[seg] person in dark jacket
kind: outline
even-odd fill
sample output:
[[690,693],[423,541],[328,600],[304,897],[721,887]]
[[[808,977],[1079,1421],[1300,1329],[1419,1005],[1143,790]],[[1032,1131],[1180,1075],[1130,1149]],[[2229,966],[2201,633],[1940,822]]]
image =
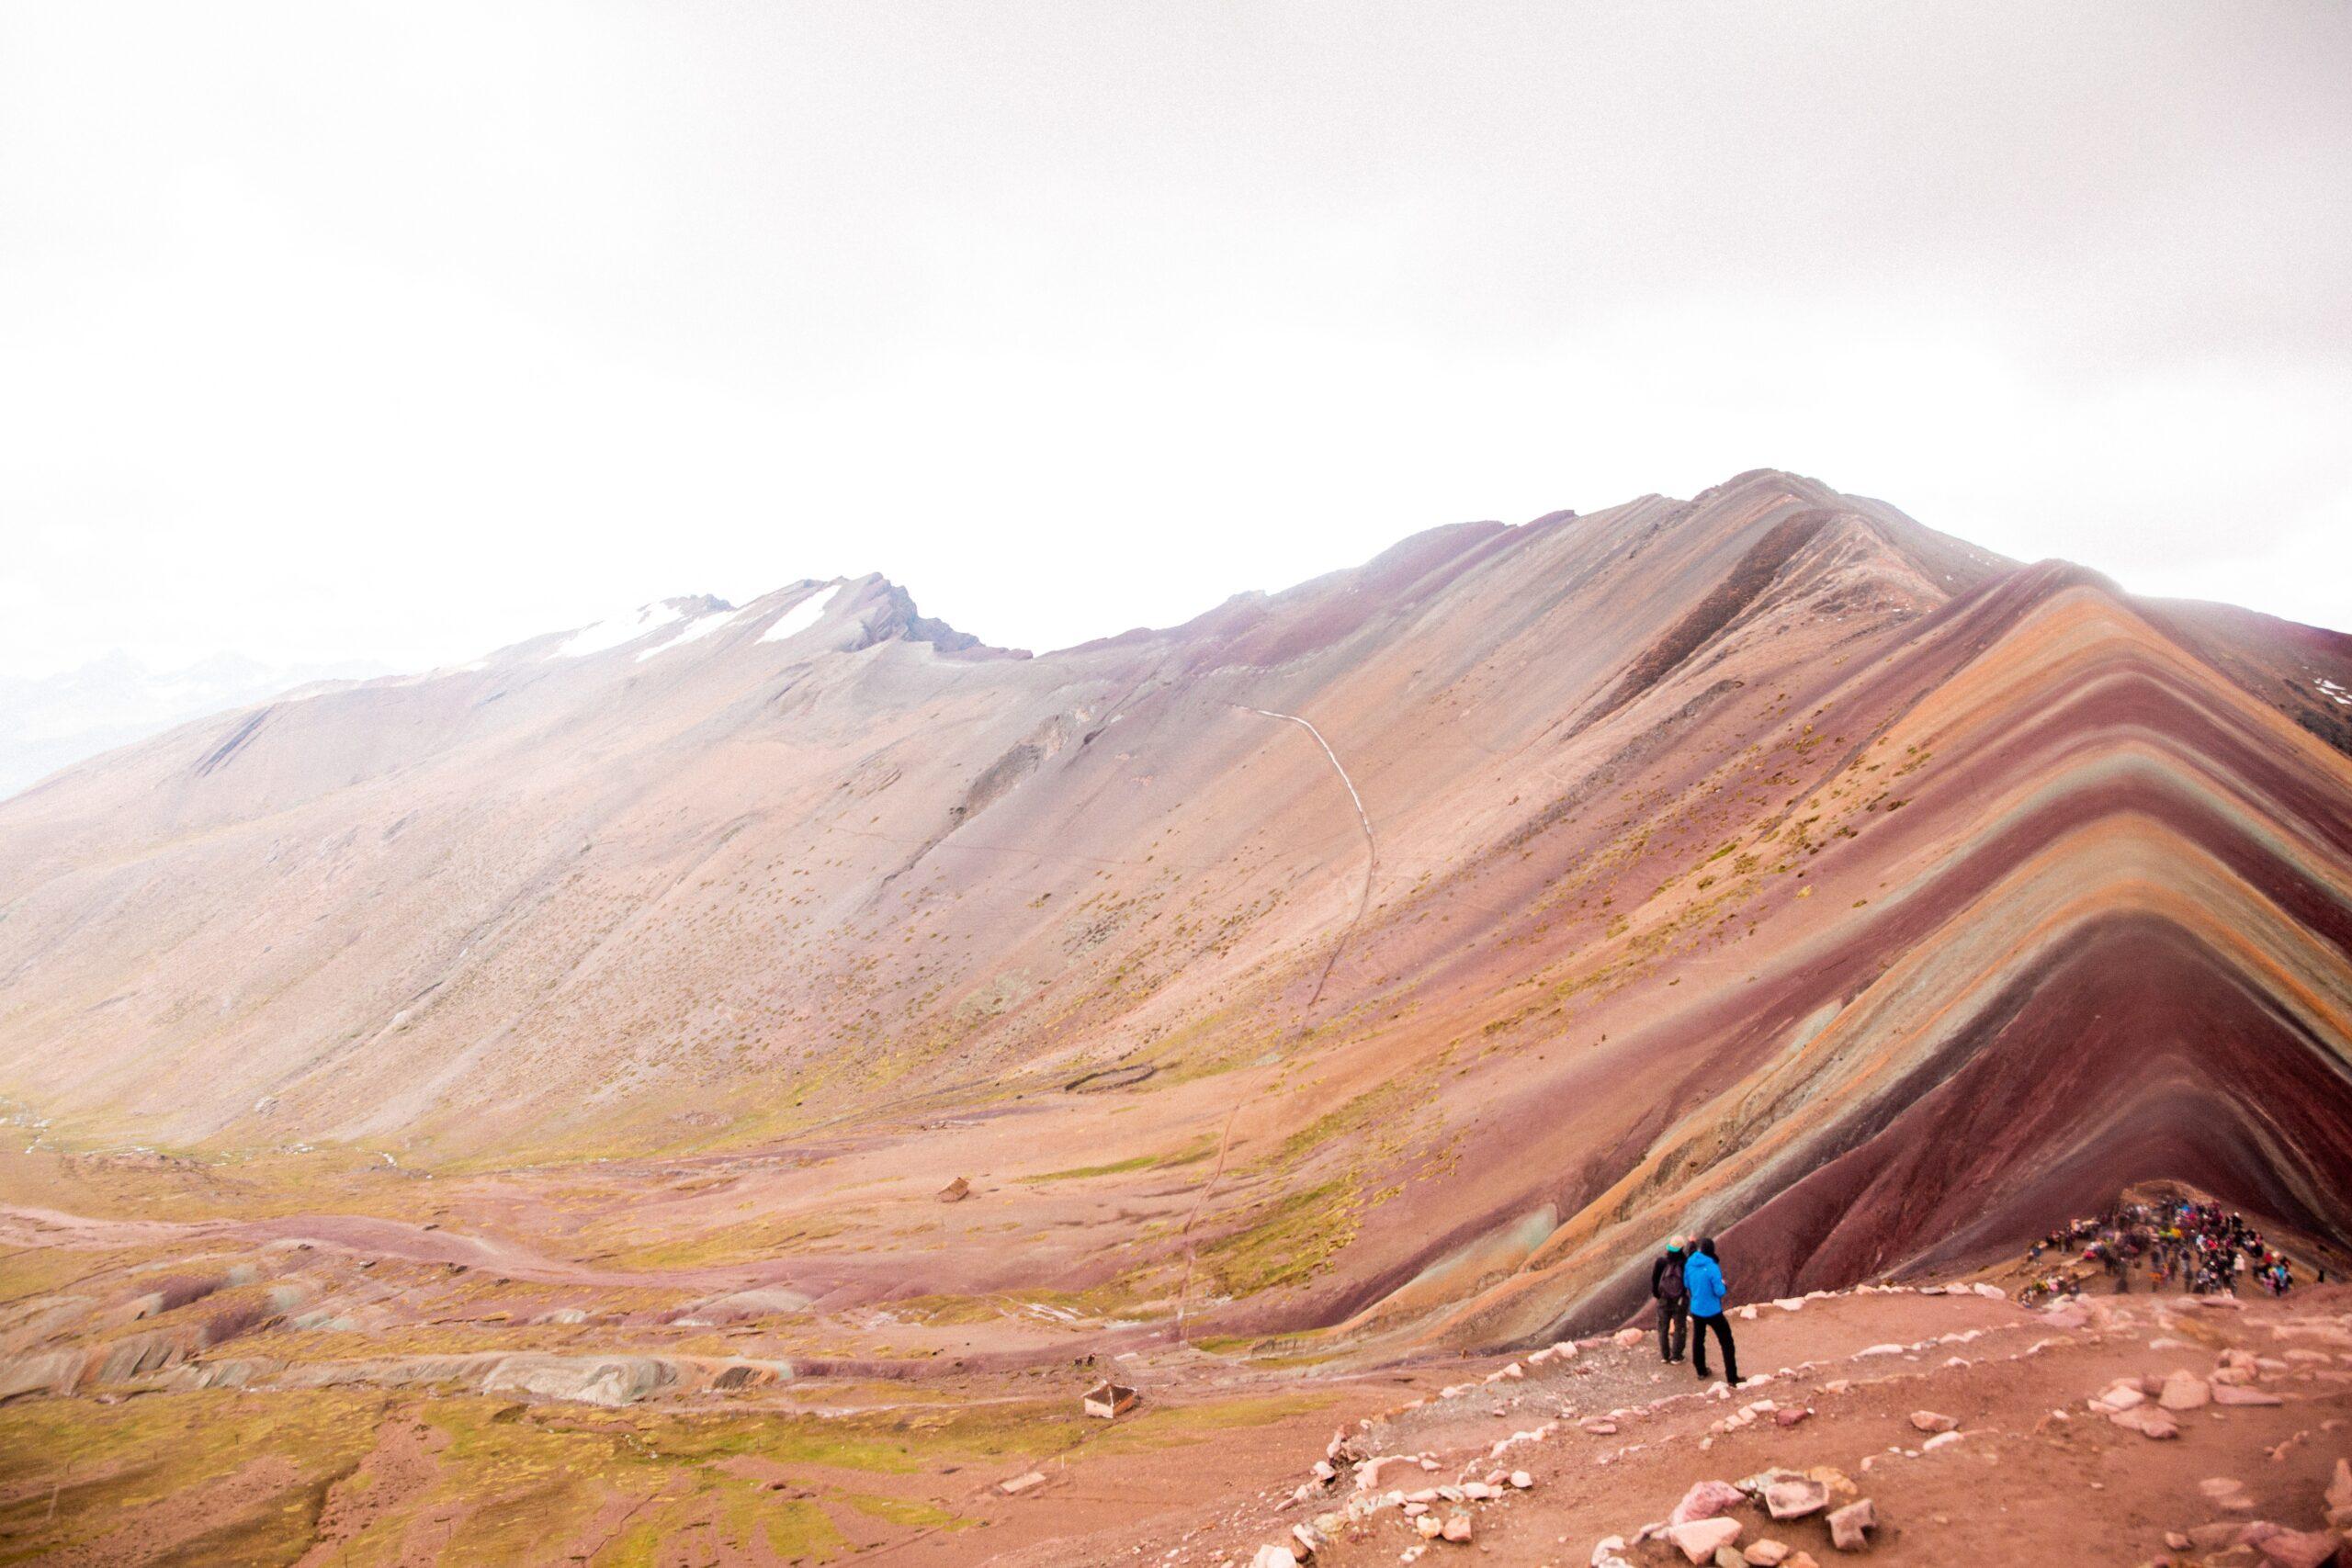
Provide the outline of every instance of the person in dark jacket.
[[1739,1382],[1734,1340],[1724,1311],[1726,1288],[1712,1237],[1701,1238],[1684,1266],[1690,1319],[1691,1361],[1701,1382],[1710,1381],[1706,1357],[1706,1334],[1711,1331],[1716,1336],[1722,1350],[1725,1382],[1736,1386]]
[[1659,1344],[1662,1360],[1670,1364],[1683,1359],[1688,1326],[1688,1289],[1683,1276],[1687,1258],[1687,1237],[1677,1235],[1670,1238],[1667,1248],[1654,1263],[1650,1283],[1651,1293],[1657,1304]]

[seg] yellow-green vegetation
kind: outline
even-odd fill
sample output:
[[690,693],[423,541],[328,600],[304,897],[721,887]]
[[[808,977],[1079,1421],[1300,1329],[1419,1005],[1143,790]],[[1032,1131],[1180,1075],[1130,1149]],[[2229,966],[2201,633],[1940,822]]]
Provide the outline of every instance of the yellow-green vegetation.
[[1070,1398],[907,1404],[837,1416],[769,1407],[716,1412],[646,1406],[617,1410],[522,1404],[473,1395],[424,1398],[370,1390],[156,1394],[110,1405],[83,1399],[34,1399],[0,1409],[0,1564],[72,1554],[81,1560],[272,1565],[294,1562],[333,1525],[334,1562],[356,1568],[390,1568],[422,1532],[444,1560],[491,1568],[577,1559],[603,1568],[672,1561],[680,1540],[815,1565],[907,1534],[977,1528],[927,1476],[976,1462],[1027,1465],[1048,1456],[1146,1452],[1317,1411],[1338,1395],[1319,1393],[1187,1405],[1151,1404],[1112,1428],[1084,1419]]
[[1205,1134],[1181,1148],[1170,1152],[1140,1156],[1114,1163],[1077,1168],[1019,1178],[1023,1181],[1038,1183],[1081,1179],[1148,1169],[1173,1168],[1198,1163],[1216,1154],[1217,1139]]
[[958,1530],[978,1522],[956,1515],[942,1507],[917,1500],[893,1498],[866,1494],[851,1493],[842,1499],[858,1512],[910,1529]]
[[[254,1400],[219,1391],[103,1404],[88,1400],[34,1400],[0,1407],[0,1495],[14,1499],[0,1508],[0,1562],[22,1562],[77,1549],[89,1561],[111,1560],[107,1539],[117,1531],[135,1531],[151,1545],[164,1537],[186,1543],[179,1555],[187,1562],[264,1564],[290,1562],[307,1548],[329,1483],[370,1450],[388,1400],[375,1392],[305,1391]],[[245,1500],[242,1509],[173,1519],[171,1504],[197,1495]]]
[[232,1218],[247,1220],[300,1213],[359,1213],[421,1221],[441,1199],[430,1184],[384,1165],[380,1157],[353,1149],[321,1149],[303,1154],[214,1153],[184,1156],[133,1156],[13,1150],[0,1151],[0,1201],[52,1208],[95,1218],[189,1221]]
[[1247,1227],[1200,1249],[1197,1260],[1221,1293],[1239,1299],[1267,1290],[1305,1284],[1322,1271],[1331,1258],[1353,1239],[1361,1219],[1362,1199],[1356,1181],[1344,1178],[1288,1195],[1261,1211]]
[[1147,1404],[1139,1413],[1106,1428],[1096,1427],[1089,1434],[1088,1452],[1102,1454],[1137,1452],[1214,1440],[1220,1435],[1238,1428],[1264,1426],[1322,1410],[1340,1396],[1335,1393],[1317,1392],[1261,1396],[1246,1396],[1187,1405]]
[[105,1250],[57,1247],[34,1247],[16,1251],[0,1259],[0,1305],[68,1290],[85,1279],[163,1254],[154,1248]]
[[840,1235],[850,1228],[846,1221],[786,1216],[765,1216],[660,1241],[616,1244],[618,1250],[593,1255],[602,1266],[621,1269],[652,1271],[751,1261],[775,1257]]

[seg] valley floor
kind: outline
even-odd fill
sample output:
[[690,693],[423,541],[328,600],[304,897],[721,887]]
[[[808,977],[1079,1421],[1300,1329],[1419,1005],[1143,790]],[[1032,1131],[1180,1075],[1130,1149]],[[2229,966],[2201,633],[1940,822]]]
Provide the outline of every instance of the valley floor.
[[[1633,1565],[1685,1562],[1669,1541],[1637,1539],[1701,1482],[1736,1483],[1778,1468],[1822,1479],[1831,1508],[1871,1500],[1870,1557],[1891,1562],[2272,1562],[2324,1546],[2335,1465],[2352,1452],[2352,1290],[2332,1284],[2228,1303],[2143,1291],[2032,1311],[2009,1299],[2026,1267],[1966,1285],[1884,1287],[1754,1304],[1734,1318],[1748,1387],[1713,1390],[1641,1335],[1600,1336],[1533,1356],[1370,1365],[1317,1343],[1192,1344],[1049,1292],[822,1312],[698,1261],[623,1269],[424,1218],[331,1212],[156,1219],[76,1213],[17,1162],[0,1234],[0,1562],[55,1564],[777,1564],[871,1560],[897,1564],[1245,1563],[1276,1544],[1335,1568],[1399,1562],[1589,1564],[1610,1536]],[[1837,1559],[1823,1511],[1777,1524],[1745,1499],[1728,1508],[1739,1548]],[[2172,1380],[2177,1436],[2148,1437],[2087,1403],[2124,1380]],[[1142,1390],[1141,1405],[1111,1424],[1082,1416],[1079,1395],[1106,1375]],[[1425,1540],[1415,1516],[1466,1524],[1468,1541]]]

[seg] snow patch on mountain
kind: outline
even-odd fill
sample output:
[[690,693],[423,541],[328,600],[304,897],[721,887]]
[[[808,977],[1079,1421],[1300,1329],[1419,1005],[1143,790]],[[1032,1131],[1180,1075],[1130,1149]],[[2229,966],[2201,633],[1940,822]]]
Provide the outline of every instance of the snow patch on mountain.
[[706,637],[722,629],[735,619],[740,613],[730,608],[701,615],[689,621],[673,635],[635,655],[636,661],[641,662]]
[[683,613],[673,602],[650,604],[603,619],[576,631],[545,657],[554,659],[581,657],[624,646],[683,618]]
[[815,591],[784,614],[758,639],[763,643],[783,641],[815,626],[845,591],[843,587],[835,587],[833,592],[820,602],[819,592]]

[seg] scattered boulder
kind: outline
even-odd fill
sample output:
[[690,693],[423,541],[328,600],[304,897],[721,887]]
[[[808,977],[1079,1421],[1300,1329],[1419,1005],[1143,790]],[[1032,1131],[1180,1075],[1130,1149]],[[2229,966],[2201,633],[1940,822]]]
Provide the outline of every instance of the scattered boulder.
[[2145,1402],[2146,1395],[2134,1380],[2120,1380],[2091,1399],[2092,1405],[2111,1413],[2134,1407]]
[[2138,1432],[2143,1437],[2153,1439],[2173,1438],[2178,1437],[2178,1427],[2171,1417],[2160,1410],[2143,1404],[2115,1412],[2108,1417],[2112,1423]]
[[1916,1430],[1930,1434],[1951,1432],[1960,1425],[1956,1418],[1930,1411],[1919,1410],[1910,1414],[1909,1422]]
[[1017,1495],[1044,1485],[1047,1478],[1043,1472],[1030,1472],[1000,1483],[997,1490],[1007,1495]]
[[973,1190],[967,1179],[959,1176],[935,1194],[936,1201],[944,1203],[959,1202],[970,1197]]
[[1739,1488],[1728,1483],[1710,1480],[1693,1484],[1671,1512],[1667,1522],[1669,1528],[1690,1522],[1712,1518],[1745,1503],[1747,1495]]
[[605,1359],[520,1352],[500,1358],[486,1373],[481,1387],[485,1393],[521,1393],[545,1399],[568,1400],[612,1408],[634,1404],[679,1382],[677,1365],[659,1357],[628,1356]]
[[1867,1548],[1867,1532],[1876,1526],[1871,1499],[1864,1498],[1831,1513],[1826,1517],[1834,1546],[1840,1551],[1856,1552]]
[[1764,1489],[1764,1501],[1767,1511],[1775,1521],[1797,1518],[1826,1508],[1830,1500],[1830,1490],[1825,1483],[1808,1477],[1785,1475],[1770,1482]]
[[2201,1408],[2210,1402],[2211,1394],[2208,1383],[2185,1369],[2174,1372],[2163,1381],[2157,1401],[2165,1410],[2180,1411]]
[[1710,1562],[1720,1549],[1731,1545],[1741,1533],[1742,1526],[1736,1520],[1719,1517],[1706,1517],[1670,1525],[1666,1532],[1668,1539],[1693,1564]]
[[1777,1568],[1790,1558],[1792,1550],[1787,1544],[1768,1538],[1753,1543],[1744,1551],[1747,1562],[1758,1568]]
[[2213,1403],[2219,1405],[2238,1406],[2276,1406],[2284,1403],[2280,1396],[2239,1383],[2215,1381],[2211,1387]]
[[1532,1474],[1524,1470],[1512,1472],[1509,1478],[1509,1483],[1514,1489],[1522,1490],[1531,1489],[1534,1483]]
[[1614,1343],[1621,1347],[1630,1347],[1640,1343],[1647,1337],[1645,1331],[1633,1326],[1617,1331],[1612,1337]]
[[2334,1530],[2295,1531],[2282,1529],[2263,1537],[2254,1544],[2264,1560],[2281,1568],[2319,1568],[2334,1560],[2341,1540]]
[[1777,1426],[1784,1428],[1795,1427],[1811,1416],[1814,1413],[1810,1407],[1785,1407],[1774,1411],[1774,1419]]
[[1473,1539],[1473,1528],[1471,1518],[1465,1514],[1455,1514],[1447,1518],[1442,1528],[1442,1538],[1448,1542],[1467,1543]]
[[[691,1309],[693,1318],[699,1322],[713,1325],[724,1325],[803,1313],[812,1304],[813,1297],[786,1288],[771,1286],[741,1290],[697,1303]],[[576,1323],[584,1321],[587,1314],[575,1308],[548,1315],[548,1321],[555,1323]]]
[[1251,1561],[1251,1568],[1298,1568],[1298,1559],[1289,1547],[1279,1545],[1264,1545],[1260,1547]]
[[24,1393],[40,1393],[61,1394],[71,1393],[82,1372],[85,1357],[80,1350],[67,1349],[7,1359],[0,1363],[0,1403]]

